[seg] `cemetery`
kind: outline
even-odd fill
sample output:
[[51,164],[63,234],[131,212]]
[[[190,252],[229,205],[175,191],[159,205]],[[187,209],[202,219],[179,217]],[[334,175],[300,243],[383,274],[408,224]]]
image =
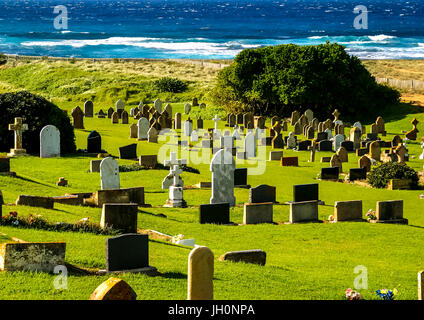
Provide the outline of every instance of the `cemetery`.
[[[30,113],[7,114],[7,128],[0,127],[0,214],[0,282],[7,283],[0,291],[0,299],[50,299],[107,300],[111,299],[172,300],[220,299],[225,300],[289,300],[293,299],[342,300],[356,277],[353,269],[360,264],[368,270],[368,288],[359,290],[364,300],[377,299],[375,291],[382,288],[397,288],[400,300],[417,300],[417,274],[424,269],[424,256],[421,248],[424,237],[423,161],[424,147],[421,138],[424,111],[406,103],[398,103],[373,120],[355,119],[332,106],[329,118],[322,118],[306,105],[284,116],[271,116],[250,112],[228,112],[195,91],[207,92],[200,79],[190,97],[153,95],[127,99],[123,94],[115,99],[78,96],[74,101],[53,96],[51,103],[62,120],[50,124],[46,115],[43,123],[32,123]],[[67,267],[67,288],[55,289],[56,266]],[[202,72],[215,75],[215,71],[196,65],[199,79]],[[42,104],[44,92],[33,92]]]

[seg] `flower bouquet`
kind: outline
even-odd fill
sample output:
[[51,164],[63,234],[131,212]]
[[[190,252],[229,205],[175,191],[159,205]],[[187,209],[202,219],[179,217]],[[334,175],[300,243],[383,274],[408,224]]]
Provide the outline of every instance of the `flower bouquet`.
[[377,219],[375,211],[374,212],[371,208],[367,213],[366,216],[368,221],[369,220],[375,220]]
[[377,296],[384,300],[394,300],[396,296],[398,293],[397,289],[390,290],[386,289],[380,289],[376,291]]
[[348,288],[345,292],[346,296],[346,299],[354,301],[352,300],[360,300],[361,298],[360,293],[351,289],[352,288]]

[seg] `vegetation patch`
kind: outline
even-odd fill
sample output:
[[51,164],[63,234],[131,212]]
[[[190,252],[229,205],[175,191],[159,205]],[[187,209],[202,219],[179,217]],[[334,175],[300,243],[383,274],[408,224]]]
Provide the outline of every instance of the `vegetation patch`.
[[413,169],[404,164],[402,164],[395,162],[388,162],[382,164],[376,168],[369,174],[368,178],[368,182],[372,187],[377,188],[386,188],[388,184],[391,179],[409,179],[412,181],[411,185],[412,189],[417,187],[419,178],[417,172]]

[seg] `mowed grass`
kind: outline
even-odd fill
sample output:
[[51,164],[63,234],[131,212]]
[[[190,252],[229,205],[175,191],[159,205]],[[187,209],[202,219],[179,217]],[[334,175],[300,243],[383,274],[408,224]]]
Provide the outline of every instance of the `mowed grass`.
[[[319,218],[324,221],[334,212],[334,201],[351,200],[362,200],[364,214],[381,200],[404,200],[404,217],[409,219],[409,226],[377,224],[363,222],[296,224],[298,225],[271,224],[240,226],[199,225],[198,220],[199,204],[209,203],[211,189],[184,189],[184,197],[190,207],[183,209],[162,208],[168,196],[168,190],[161,190],[161,183],[169,170],[145,170],[120,173],[121,188],[144,186],[146,200],[153,208],[139,208],[138,225],[139,229],[151,229],[171,235],[184,234],[186,238],[195,238],[196,244],[208,246],[215,254],[214,299],[344,299],[345,288],[353,287],[355,278],[354,267],[364,265],[368,272],[368,289],[359,290],[365,299],[376,299],[375,290],[383,288],[398,288],[400,299],[416,300],[417,296],[417,272],[424,269],[424,256],[421,249],[424,238],[423,200],[418,199],[423,190],[395,191],[368,188],[352,184],[318,181],[316,177],[321,168],[330,165],[319,161],[322,156],[331,156],[332,152],[316,152],[316,162],[308,162],[310,153],[284,150],[284,156],[299,156],[299,167],[281,167],[278,161],[261,161],[251,164],[237,159],[237,167],[249,167],[248,183],[253,186],[267,184],[276,186],[279,204],[274,206],[274,222],[283,222],[289,220],[289,206],[284,203],[293,199],[293,184],[319,183],[320,199],[326,203],[319,207]],[[90,158],[78,154],[52,159],[41,159],[36,156],[11,159],[11,170],[17,173],[17,178],[0,176],[0,188],[4,197],[3,215],[16,210],[20,216],[38,213],[52,222],[75,222],[86,217],[95,222],[100,222],[101,209],[55,204],[54,210],[12,205],[20,194],[56,196],[74,192],[92,192],[100,189],[100,177],[98,173],[89,173]],[[156,266],[163,276],[153,277],[131,274],[119,275],[133,287],[140,299],[187,299],[187,260],[191,248],[151,239],[149,243],[149,265]],[[25,272],[0,272],[0,299],[88,299],[93,290],[109,276],[69,276],[67,290],[55,290],[53,283],[56,275]],[[0,242],[14,237],[28,241],[63,241],[67,243],[66,262],[80,267],[100,269],[105,268],[105,236],[83,233],[57,232],[1,226],[0,231],[7,235]],[[165,140],[155,144],[129,138],[129,125],[111,124],[110,119],[84,118],[85,130],[75,130],[77,147],[85,150],[88,133],[96,129],[102,136],[103,149],[118,157],[118,147],[137,142],[139,155],[168,154],[174,146],[167,145]],[[412,128],[410,122],[414,116],[419,120],[418,130],[424,133],[424,112],[419,108],[403,104],[385,111],[387,136],[381,138],[388,140]],[[190,159],[189,165],[199,170],[200,174],[183,172],[182,176],[186,188],[201,181],[212,181],[209,167],[210,153],[206,149],[196,152],[180,152],[179,157]],[[267,252],[267,264],[263,266],[218,261],[218,257],[227,251],[261,249]],[[249,193],[248,189],[235,189],[237,206],[231,209],[231,222],[243,223],[243,204],[248,201]],[[407,165],[422,171],[423,161],[418,159],[421,149],[418,141],[407,143],[411,158]],[[355,153],[349,153],[349,163],[343,163],[344,174],[359,164]],[[95,111],[113,106],[110,101],[95,101]],[[59,107],[69,110],[74,106],[73,101],[57,101]],[[184,101],[172,103],[173,113],[182,112]],[[70,181],[66,188],[54,185],[60,176]],[[271,148],[259,149],[259,154],[266,159]],[[204,128],[212,128],[214,122],[205,118]],[[117,160],[121,165],[135,163],[129,160]],[[198,165],[198,159],[203,156],[206,160]],[[41,62],[42,66],[48,68],[47,62]],[[224,130],[224,122],[219,127]]]

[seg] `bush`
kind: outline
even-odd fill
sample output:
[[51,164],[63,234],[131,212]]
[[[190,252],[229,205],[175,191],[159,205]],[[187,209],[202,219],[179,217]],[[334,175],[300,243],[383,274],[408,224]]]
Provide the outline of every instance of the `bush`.
[[155,81],[154,84],[159,91],[162,92],[180,93],[186,91],[188,86],[185,82],[177,78],[164,77]]
[[29,153],[38,154],[40,146],[39,135],[42,128],[47,125],[54,125],[60,130],[61,144],[61,154],[72,153],[76,151],[74,129],[70,122],[70,118],[57,106],[43,98],[25,91],[21,92],[0,94],[0,151],[5,152],[14,147],[14,132],[8,130],[8,125],[14,123],[14,117],[22,117],[24,123],[28,124],[28,130],[23,132],[23,147]]
[[313,111],[316,117],[322,120],[331,117],[331,113],[337,108],[341,113],[343,120],[366,120],[357,118],[359,114],[371,119],[382,113],[387,105],[399,102],[399,92],[386,86],[379,85],[357,57],[351,56],[345,51],[345,47],[338,44],[327,43],[315,46],[300,46],[292,44],[265,47],[254,49],[245,49],[238,54],[231,65],[221,70],[218,76],[217,86],[214,90],[214,102],[225,107],[228,112],[251,111],[257,114],[267,115],[290,116],[292,111],[297,110],[303,112],[309,108]]
[[388,162],[382,164],[373,170],[368,176],[368,182],[372,187],[379,188],[386,188],[388,184],[390,179],[411,179],[412,183],[411,187],[416,188],[418,185],[419,178],[417,172],[412,169],[404,164],[402,164],[395,162]]

